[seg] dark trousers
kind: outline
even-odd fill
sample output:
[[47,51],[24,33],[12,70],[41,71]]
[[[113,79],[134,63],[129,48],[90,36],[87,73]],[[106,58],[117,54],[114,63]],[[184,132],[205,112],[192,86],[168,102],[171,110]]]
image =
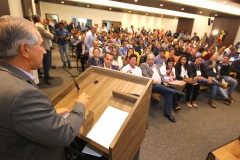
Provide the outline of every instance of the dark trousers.
[[49,80],[50,77],[49,72],[51,65],[51,50],[46,50],[46,54],[43,55],[43,64],[44,76],[44,80]]
[[154,93],[158,93],[162,95],[164,98],[165,96],[165,107],[164,114],[169,115],[173,114],[172,113],[172,109],[173,107],[172,103],[173,95],[175,94],[175,90],[171,88],[169,88],[161,84],[154,84],[152,88],[152,92]]
[[186,102],[190,102],[190,98],[191,100],[192,101],[196,101],[197,97],[199,93],[200,88],[199,85],[195,85],[189,84],[187,83],[185,88],[186,90]]
[[78,56],[80,60],[82,67],[82,69],[85,69],[84,63],[85,65],[85,63],[88,59],[89,53],[86,53],[82,54],[78,54]]

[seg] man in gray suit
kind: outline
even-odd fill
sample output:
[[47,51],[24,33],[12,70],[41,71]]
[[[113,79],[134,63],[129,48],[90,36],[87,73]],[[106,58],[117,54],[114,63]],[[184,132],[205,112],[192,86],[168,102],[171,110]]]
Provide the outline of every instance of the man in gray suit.
[[176,93],[174,89],[167,87],[168,85],[165,79],[161,73],[160,72],[159,66],[158,66],[155,64],[154,63],[155,56],[153,54],[149,54],[147,57],[147,62],[140,65],[141,71],[142,69],[142,74],[144,77],[148,77],[153,79],[153,83],[152,90],[153,93],[158,93],[165,97],[165,107],[164,116],[168,118],[171,122],[175,123],[176,121],[172,115],[172,99],[174,94]]
[[[0,19],[0,75],[0,89],[1,87],[0,97],[0,159],[7,159],[16,160],[21,159],[28,160],[32,159],[37,160],[66,160],[66,156],[63,148],[69,145],[73,140],[79,131],[85,116],[85,108],[89,101],[89,96],[84,93],[76,99],[76,103],[71,111],[65,108],[56,110],[46,95],[40,90],[33,80],[34,78],[29,72],[41,67],[43,55],[47,53],[46,52],[42,45],[43,39],[34,25],[30,22],[21,18],[9,16],[2,16]],[[71,112],[65,119],[62,115],[67,112]]]

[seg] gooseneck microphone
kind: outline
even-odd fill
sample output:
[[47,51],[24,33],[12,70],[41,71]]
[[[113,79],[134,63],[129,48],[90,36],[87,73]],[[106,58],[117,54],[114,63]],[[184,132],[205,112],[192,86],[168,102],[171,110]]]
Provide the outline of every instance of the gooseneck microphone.
[[79,92],[80,90],[80,88],[75,79],[73,75],[71,75],[73,74],[68,71],[63,67],[58,67],[54,65],[52,65],[51,68],[52,69],[62,68],[63,70],[70,74],[74,81],[75,85],[78,90]]

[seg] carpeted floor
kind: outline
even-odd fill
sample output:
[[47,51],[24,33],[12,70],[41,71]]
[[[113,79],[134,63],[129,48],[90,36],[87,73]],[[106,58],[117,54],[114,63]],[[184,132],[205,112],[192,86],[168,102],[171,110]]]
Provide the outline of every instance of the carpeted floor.
[[[203,91],[197,100],[198,107],[189,108],[184,103],[184,98],[178,103],[182,109],[177,113],[172,113],[177,122],[173,124],[163,116],[164,102],[163,98],[158,105],[151,104],[149,114],[148,128],[146,131],[146,136],[141,147],[140,154],[140,160],[202,160],[206,159],[208,152],[211,151],[220,146],[227,143],[232,140],[237,138],[240,134],[240,108],[239,104],[240,92],[240,87],[235,90],[233,95],[234,101],[231,105],[228,106],[216,101],[217,107],[216,109],[212,108],[207,104],[208,98],[208,93]],[[50,75],[56,78],[50,81],[54,84],[52,86],[44,85],[42,77],[40,80],[41,82],[39,86],[43,92],[47,94],[50,99],[52,97],[67,85],[73,81],[70,75],[60,68],[59,69],[51,70]],[[52,55],[52,65],[62,66],[60,55],[56,45]],[[71,68],[73,69],[68,69],[73,75],[77,75],[81,74],[81,69]],[[72,66],[75,67],[76,63],[75,58],[71,56],[72,62]]]

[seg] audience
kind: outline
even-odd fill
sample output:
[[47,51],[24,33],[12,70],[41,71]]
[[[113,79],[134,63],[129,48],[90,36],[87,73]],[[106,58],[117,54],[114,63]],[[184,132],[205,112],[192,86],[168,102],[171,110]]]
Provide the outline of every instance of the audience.
[[84,42],[85,38],[83,35],[81,38],[81,42],[77,43],[76,49],[77,47],[76,51],[78,58],[78,60],[79,58],[81,63],[82,69],[82,71],[85,71],[85,63],[88,59],[89,55],[87,54],[89,54],[87,49],[88,49]]

